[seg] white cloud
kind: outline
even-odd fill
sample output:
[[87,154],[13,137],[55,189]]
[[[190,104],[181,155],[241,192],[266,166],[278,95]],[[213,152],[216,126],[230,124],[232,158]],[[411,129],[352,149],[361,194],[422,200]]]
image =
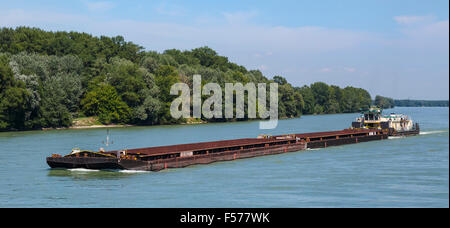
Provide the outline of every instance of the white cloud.
[[411,25],[433,21],[436,18],[433,16],[397,16],[393,18],[398,24],[405,25]]
[[0,27],[32,26],[39,27],[45,29],[60,29],[61,25],[65,27],[65,30],[68,25],[82,24],[87,23],[92,21],[85,16],[72,14],[60,13],[52,11],[35,11],[31,12],[20,9],[12,9],[10,10],[0,11]]
[[[230,23],[218,25],[204,24],[200,25],[187,25],[171,23],[162,23],[128,20],[103,20],[85,15],[67,14],[52,12],[16,10],[0,10],[0,26],[14,27],[19,26],[33,26],[46,28],[56,25],[65,25],[66,29],[93,33],[97,35],[104,34],[122,34],[129,39],[151,49],[162,50],[173,47],[184,49],[194,48],[200,45],[221,46],[224,50],[228,47],[238,48],[248,53],[256,53],[255,56],[272,57],[281,52],[286,51],[293,53],[297,52],[308,53],[312,51],[328,51],[356,47],[371,37],[368,33],[347,30],[331,29],[321,27],[300,27],[266,26],[253,25],[246,23],[234,24],[233,22],[249,17],[256,13],[252,12],[225,13],[225,16]],[[92,9],[100,9],[102,5],[109,5],[105,2],[97,2],[94,6],[90,5]]]
[[181,7],[177,5],[168,4],[165,2],[163,2],[156,7],[156,12],[159,14],[169,16],[178,16],[183,15],[185,10]]
[[105,1],[94,2],[86,1],[84,3],[90,12],[91,11],[106,11],[111,9],[115,6],[114,3]]
[[448,56],[449,40],[449,20],[445,20],[443,21],[436,21],[425,24],[420,26],[410,27],[401,30],[404,36],[402,39],[393,41],[391,46],[394,46],[398,48],[411,48],[412,50],[429,51],[436,50],[441,52],[446,48]]
[[273,54],[273,52],[269,51],[268,52],[262,53],[255,53],[254,56],[256,58],[266,57],[274,55]]
[[343,67],[344,71],[352,73],[357,71],[356,70],[356,69],[352,67],[344,67],[344,69]]
[[330,68],[321,68],[319,71],[319,72],[326,73],[332,72],[332,69]]
[[260,65],[258,68],[259,70],[264,71],[268,69],[269,68],[265,65]]
[[252,11],[248,11],[230,12],[226,12],[222,13],[222,14],[227,22],[231,24],[248,23],[250,20],[258,15],[258,12],[254,10]]

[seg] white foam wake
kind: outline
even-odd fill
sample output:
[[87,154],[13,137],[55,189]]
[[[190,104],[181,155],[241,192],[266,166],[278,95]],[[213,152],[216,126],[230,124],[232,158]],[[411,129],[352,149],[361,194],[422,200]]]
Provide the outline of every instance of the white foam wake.
[[151,171],[136,170],[120,170],[117,172],[124,173],[146,173]]
[[97,172],[101,170],[90,169],[80,168],[75,168],[73,169],[68,169],[69,171],[80,172]]
[[406,138],[406,136],[389,136],[388,139],[397,139]]
[[310,150],[315,151],[316,150],[320,150],[320,148],[308,148],[305,150]]
[[424,135],[433,134],[443,133],[447,131],[441,130],[437,130],[439,131],[430,131],[420,132],[420,135]]

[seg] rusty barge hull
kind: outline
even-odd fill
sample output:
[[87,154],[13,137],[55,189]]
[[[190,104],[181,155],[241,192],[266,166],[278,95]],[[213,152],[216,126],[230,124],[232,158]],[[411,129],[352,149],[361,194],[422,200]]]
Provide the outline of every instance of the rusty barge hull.
[[420,130],[411,130],[411,131],[395,132],[394,132],[388,135],[391,136],[413,136],[418,135],[420,134]]
[[160,160],[152,162],[149,162],[147,167],[140,167],[139,170],[146,170],[157,171],[170,168],[183,168],[191,165],[202,164],[208,164],[216,162],[227,161],[256,157],[260,156],[280,154],[283,153],[294,152],[306,149],[306,144],[301,143],[292,144],[283,146],[276,146],[269,148],[264,148],[246,149],[235,151],[228,151],[216,153],[198,155],[189,157],[181,158],[175,158]]
[[370,141],[387,139],[389,135],[389,131],[370,129],[345,129],[347,130],[274,136],[263,138],[254,138],[186,144],[123,150],[121,151],[110,151],[101,153],[85,151],[78,153],[67,155],[63,157],[58,155],[46,158],[48,165],[52,168],[75,168],[98,169],[124,169],[133,170],[156,171],[172,168],[182,168],[192,165],[234,160],[299,151],[311,148],[322,148]]
[[268,148],[245,149],[236,151],[228,151],[206,154],[202,154],[184,157],[177,157],[162,159],[157,159],[149,161],[135,159],[103,158],[77,157],[48,157],[47,160],[48,165],[52,168],[65,168],[106,169],[124,169],[150,171],[159,171],[163,169],[174,168],[183,168],[191,165],[200,164],[207,164],[215,162],[226,161],[249,158],[260,156],[278,154],[290,152],[294,152],[306,149],[306,144],[302,143],[293,144],[282,146],[275,146]]
[[346,138],[330,140],[313,142],[309,142],[307,147],[311,149],[320,148],[324,148],[332,146],[337,146],[349,144],[353,144],[363,142],[367,142],[371,141],[387,139],[389,137],[388,136],[384,134],[379,134],[381,135],[375,135],[362,137],[358,137]]
[[[155,171],[171,168],[183,168],[191,165],[200,164],[207,164],[215,162],[235,160],[267,155],[271,155],[298,151],[306,149],[306,143],[291,138],[287,140],[269,140],[259,141],[258,144],[244,144],[237,146],[238,141],[253,141],[253,139],[247,139],[212,142],[208,145],[215,145],[220,144],[220,147],[214,146],[207,150],[204,149],[195,151],[182,151],[167,153],[160,151],[165,151],[166,149],[178,147],[178,149],[183,150],[194,147],[199,149],[198,144],[188,144],[164,147],[160,147],[136,149],[127,150],[128,155],[120,158],[108,157],[93,158],[80,156],[58,157],[47,157],[47,163],[52,168],[67,168],[104,169],[125,169],[132,170]],[[232,147],[224,147],[222,146],[233,141],[233,144],[227,144]],[[110,155],[116,154],[117,151],[107,152]],[[149,153],[151,149],[153,153]]]

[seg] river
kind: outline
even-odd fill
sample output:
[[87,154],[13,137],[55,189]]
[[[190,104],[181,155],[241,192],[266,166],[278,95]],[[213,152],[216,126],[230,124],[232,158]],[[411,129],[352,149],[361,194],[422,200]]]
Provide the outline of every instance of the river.
[[[53,153],[66,154],[76,147],[98,151],[106,137],[106,129],[75,129],[0,133],[0,207],[216,207],[416,207],[449,207],[449,108],[395,108],[384,112],[405,113],[420,124],[422,133],[417,136],[356,144],[224,162],[153,172],[81,170],[51,170],[44,160]],[[280,120],[277,129],[260,131],[258,121],[231,123],[168,126],[112,128],[110,132],[113,143],[107,150],[144,147],[249,137],[255,137],[260,134],[281,134],[336,130],[346,129],[359,114],[337,114],[333,115],[304,116],[297,119]]]

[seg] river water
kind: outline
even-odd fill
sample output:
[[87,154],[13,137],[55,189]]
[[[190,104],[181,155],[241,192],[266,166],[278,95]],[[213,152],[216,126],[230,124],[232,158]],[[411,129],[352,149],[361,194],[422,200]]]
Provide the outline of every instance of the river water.
[[[106,135],[106,129],[78,129],[0,133],[0,207],[449,207],[449,108],[396,108],[385,112],[394,112],[407,114],[420,123],[422,132],[419,136],[400,138],[268,156],[202,165],[197,165],[181,169],[173,169],[156,172],[67,170],[50,170],[44,159],[53,153],[66,154],[74,147],[95,150],[101,147]],[[108,149],[122,149],[248,137],[255,137],[259,134],[279,134],[337,130],[346,129],[359,114],[338,114],[334,115],[305,116],[297,119],[280,120],[277,129],[263,131],[259,130],[257,121],[234,123],[168,126],[113,128],[110,132],[113,143]]]

